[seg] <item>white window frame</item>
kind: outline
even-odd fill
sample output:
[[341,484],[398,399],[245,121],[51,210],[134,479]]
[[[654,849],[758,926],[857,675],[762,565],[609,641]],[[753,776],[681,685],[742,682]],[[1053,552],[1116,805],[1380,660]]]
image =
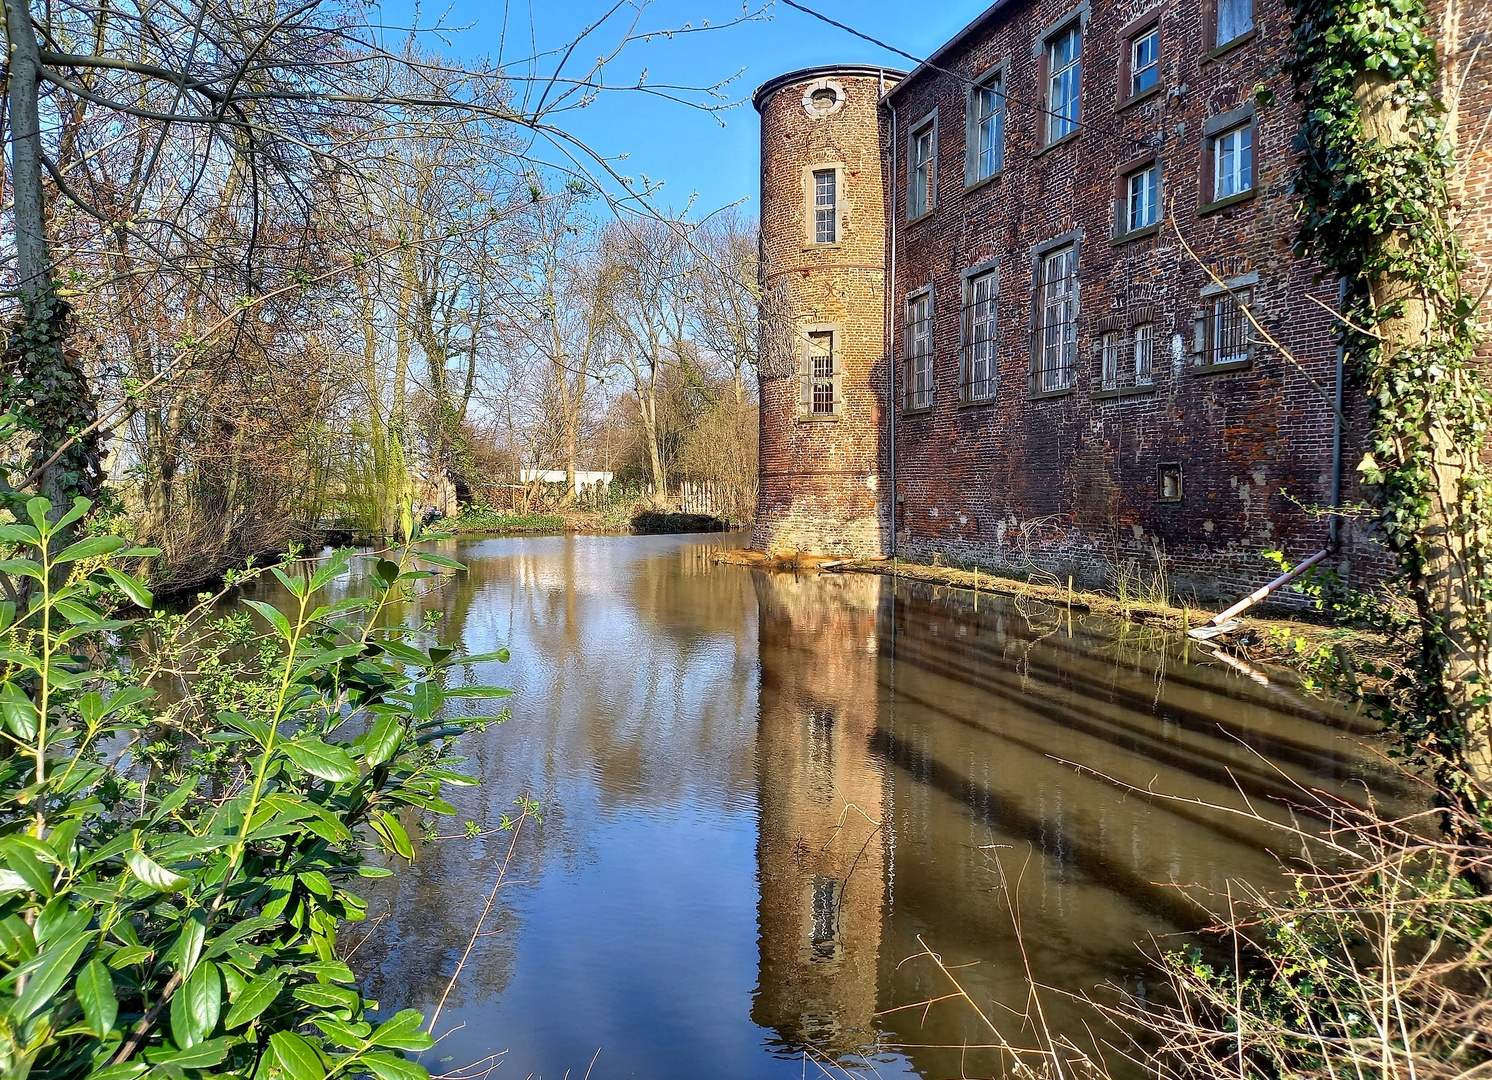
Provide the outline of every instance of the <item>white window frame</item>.
[[993,261],[965,270],[963,284],[963,308],[961,318],[962,355],[960,378],[960,397],[963,402],[990,401],[995,395],[998,383],[998,263]]
[[[1159,37],[1160,29],[1158,24],[1153,24],[1147,29],[1140,32],[1130,41],[1131,59],[1129,74],[1129,96],[1144,92],[1159,83]],[[1140,50],[1142,44],[1154,40],[1154,57],[1145,65],[1139,64]],[[1155,80],[1145,86],[1138,85],[1140,78],[1146,72],[1152,72]]]
[[[807,330],[807,361],[805,374],[810,383],[806,396],[809,406],[807,414],[816,417],[832,416],[838,413],[837,359],[838,345],[836,332],[831,329]],[[827,350],[815,351],[816,342],[827,340]],[[826,361],[826,368],[821,367],[820,361]],[[822,389],[827,391],[826,396],[821,394]]]
[[[831,167],[815,169],[812,174],[813,193],[813,242],[817,245],[830,245],[838,243],[838,168]],[[820,182],[826,177],[828,181],[827,202]],[[827,222],[827,239],[824,227]]]
[[[1213,201],[1218,201],[1251,191],[1254,185],[1253,122],[1251,118],[1248,122],[1221,131],[1212,137],[1213,173]],[[1225,155],[1228,162],[1228,168],[1224,169]]]
[[[1124,232],[1134,232],[1158,223],[1160,172],[1158,161],[1152,163],[1130,174],[1126,180],[1126,198],[1124,210]],[[1137,196],[1142,196],[1142,200],[1137,203]],[[1136,211],[1148,211],[1148,216],[1142,213]],[[1148,202],[1143,198],[1148,195]]]
[[[1047,127],[1047,144],[1053,143],[1077,130],[1080,123],[1081,69],[1083,28],[1080,20],[1075,20],[1045,38],[1048,69],[1046,91]],[[1070,57],[1059,69],[1057,63],[1057,46],[1071,38],[1075,46]],[[1063,94],[1063,103],[1060,112],[1056,104],[1059,86]]]
[[932,370],[933,303],[932,288],[928,287],[906,297],[903,336],[904,366],[903,374],[904,410],[911,411],[931,408],[933,391]]
[[907,214],[908,220],[915,220],[931,212],[935,205],[937,128],[935,116],[930,116],[915,127],[909,135],[908,148],[908,169]]
[[969,158],[966,180],[967,187],[992,177],[1003,169],[1005,103],[1004,86],[1004,65],[971,87],[969,98],[968,152]]

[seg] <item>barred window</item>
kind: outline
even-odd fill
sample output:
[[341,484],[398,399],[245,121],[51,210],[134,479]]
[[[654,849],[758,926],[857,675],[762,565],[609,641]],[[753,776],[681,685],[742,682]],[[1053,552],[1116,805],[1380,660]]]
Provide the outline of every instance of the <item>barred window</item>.
[[1136,386],[1148,386],[1153,384],[1153,366],[1154,326],[1150,323],[1144,323],[1134,327],[1134,378]]
[[966,401],[984,400],[993,397],[996,388],[997,372],[996,337],[998,278],[997,270],[989,270],[965,279],[965,300],[963,324],[964,338],[964,352],[961,384],[962,398]]
[[1229,293],[1223,293],[1209,299],[1206,321],[1206,339],[1202,357],[1203,364],[1207,366],[1242,362],[1248,360],[1250,355],[1251,329],[1245,310],[1251,299],[1251,290],[1239,289]]
[[1076,130],[1079,117],[1080,71],[1080,27],[1074,23],[1070,28],[1051,39],[1047,45],[1048,77],[1047,107],[1049,119],[1047,142],[1053,142]]
[[929,291],[907,301],[904,337],[904,376],[905,408],[912,409],[931,407],[932,399],[931,338],[932,329],[931,316],[932,297]]
[[1117,330],[1103,333],[1101,340],[1101,388],[1105,390],[1118,388],[1119,360],[1122,336]]
[[818,244],[831,244],[837,242],[837,204],[836,173],[834,169],[818,170],[813,173],[814,187],[814,242]]
[[811,383],[811,414],[816,415],[832,415],[836,410],[835,393],[833,331],[809,332],[808,338],[809,376]]
[[1046,255],[1041,259],[1038,310],[1036,370],[1035,386],[1040,393],[1070,389],[1074,381],[1077,339],[1077,299],[1075,253],[1074,247],[1066,247]]

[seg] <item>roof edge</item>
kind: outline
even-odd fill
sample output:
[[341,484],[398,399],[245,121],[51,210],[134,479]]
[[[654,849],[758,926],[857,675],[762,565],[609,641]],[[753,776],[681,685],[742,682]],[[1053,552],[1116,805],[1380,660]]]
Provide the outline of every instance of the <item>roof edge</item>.
[[790,83],[815,79],[830,75],[881,76],[901,80],[907,75],[906,71],[882,65],[866,64],[833,64],[808,67],[784,73],[761,84],[752,96],[752,105],[759,113],[766,97]]
[[1010,5],[1013,0],[995,0],[992,4],[940,46],[924,60],[915,66],[910,73],[887,92],[885,98],[890,98],[908,84],[919,78],[928,70],[936,67],[947,54],[958,47],[988,19],[1002,9]]

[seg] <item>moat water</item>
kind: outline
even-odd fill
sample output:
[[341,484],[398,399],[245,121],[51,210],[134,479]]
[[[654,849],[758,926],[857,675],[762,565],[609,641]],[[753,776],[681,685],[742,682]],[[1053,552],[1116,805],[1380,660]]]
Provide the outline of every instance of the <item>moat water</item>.
[[[493,913],[439,1019],[445,1036],[424,1062],[436,1073],[502,1054],[496,1077],[681,1079],[825,1076],[989,1076],[1005,1071],[989,1030],[965,1000],[944,998],[954,987],[924,952],[931,949],[1010,1042],[1028,1045],[1031,978],[1050,1026],[1080,1043],[1104,1031],[1092,1009],[1067,995],[1154,994],[1159,985],[1145,953],[1178,946],[1242,880],[1264,888],[1283,880],[1278,859],[1295,848],[1283,833],[1205,805],[1252,806],[1283,821],[1304,787],[1360,799],[1397,794],[1375,764],[1366,724],[1344,709],[1247,676],[1167,635],[1042,608],[867,575],[786,575],[712,564],[710,556],[739,537],[551,537],[460,540],[443,547],[470,568],[421,602],[439,615],[442,636],[476,653],[507,645],[512,661],[467,671],[467,678],[513,687],[512,718],[462,742],[479,787],[453,790],[457,819],[440,819],[443,834],[495,823],[525,794],[542,805],[542,822],[525,823]],[[504,834],[424,843],[413,866],[364,889],[377,922],[347,928],[355,966],[384,1007],[433,1009],[468,942],[511,839]],[[359,569],[335,588],[366,587]]]

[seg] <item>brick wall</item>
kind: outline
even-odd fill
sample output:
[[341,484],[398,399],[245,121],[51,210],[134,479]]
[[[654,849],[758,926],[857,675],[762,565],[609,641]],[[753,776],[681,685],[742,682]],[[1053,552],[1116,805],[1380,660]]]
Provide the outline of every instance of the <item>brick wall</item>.
[[[985,184],[965,191],[965,81],[936,71],[915,72],[891,97],[902,131],[935,111],[939,133],[936,207],[915,223],[899,218],[896,300],[930,283],[934,290],[934,396],[930,410],[899,415],[896,439],[899,553],[1043,570],[1096,585],[1126,565],[1150,575],[1163,562],[1174,590],[1206,599],[1240,593],[1273,575],[1260,550],[1278,547],[1297,560],[1324,546],[1326,521],[1302,509],[1330,502],[1335,351],[1325,304],[1335,303],[1336,283],[1291,256],[1294,204],[1288,192],[1297,119],[1282,62],[1289,16],[1277,0],[1256,0],[1256,33],[1221,55],[1210,55],[1202,4],[1159,4],[1160,85],[1145,99],[1117,108],[1123,32],[1158,6],[1134,0],[1087,5],[1041,0],[1007,5],[939,57],[938,64],[969,79],[1003,63],[1007,97],[1003,170]],[[1077,365],[1071,390],[1050,397],[1032,393],[1033,248],[1064,235],[1076,237],[1078,254]],[[1294,358],[1260,345],[1243,369],[1204,373],[1191,353],[1209,279],[1205,264],[1229,281],[1253,276],[1253,311]],[[961,272],[992,259],[999,265],[998,390],[989,404],[959,404]],[[1065,141],[1042,148],[1037,41],[1072,15],[1082,19],[1081,127]],[[1201,214],[1207,120],[1254,105],[1254,197]],[[1115,242],[1116,179],[1124,165],[1152,152],[1161,165],[1162,224],[1148,236]],[[1105,396],[1100,383],[1101,333],[1108,328],[1125,335],[1145,320],[1155,328],[1153,389]],[[1357,577],[1376,557],[1358,526],[1349,526],[1337,568]],[[1345,498],[1353,501],[1359,444],[1349,433],[1344,453]],[[1182,498],[1161,500],[1159,468],[1181,466]],[[905,207],[905,139],[896,149],[897,207]],[[1255,101],[1256,85],[1274,91],[1272,105]],[[1362,409],[1353,404],[1348,423],[1361,432]],[[1184,251],[1171,220],[1197,255]],[[900,318],[893,343],[901,352]]]

